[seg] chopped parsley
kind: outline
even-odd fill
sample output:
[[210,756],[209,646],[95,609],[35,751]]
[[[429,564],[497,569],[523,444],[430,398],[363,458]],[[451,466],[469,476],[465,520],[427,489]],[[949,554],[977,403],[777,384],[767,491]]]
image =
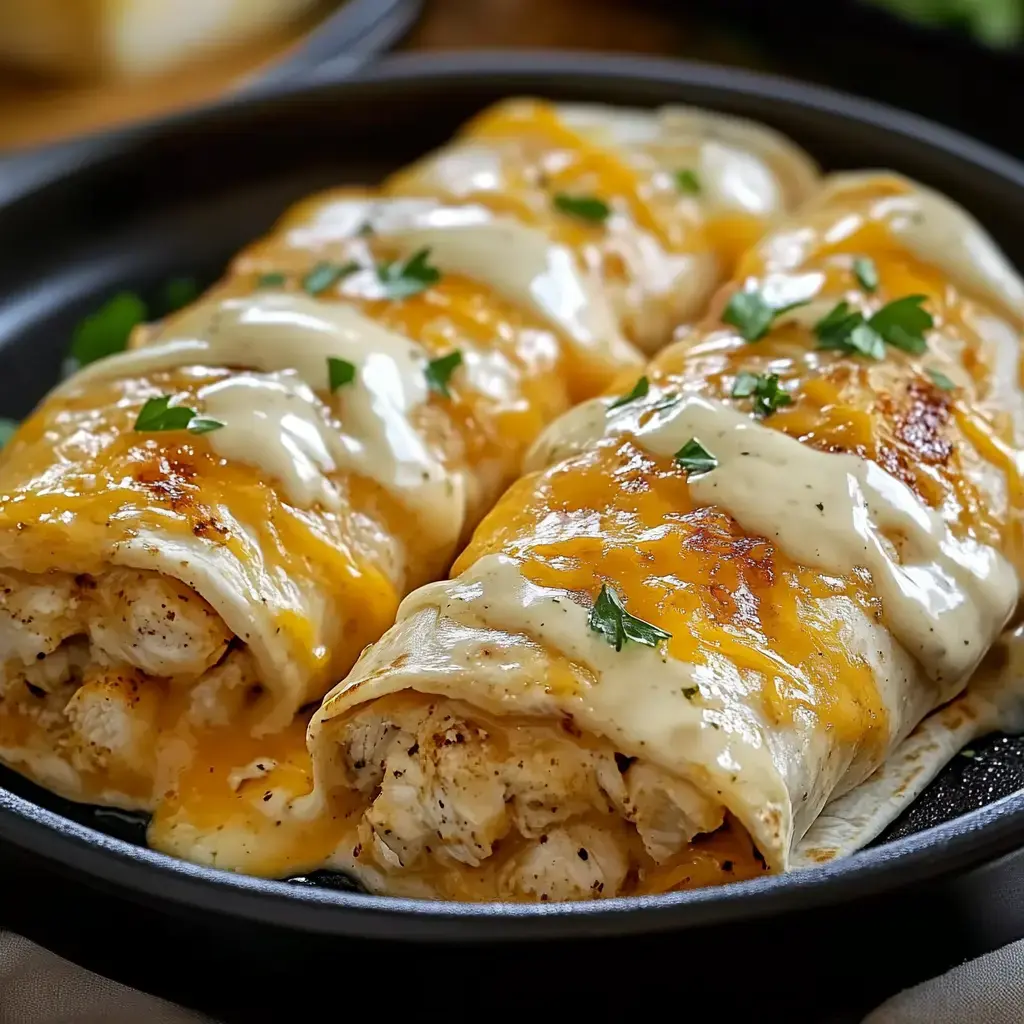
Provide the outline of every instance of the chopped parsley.
[[152,432],[169,431],[186,429],[195,434],[206,433],[223,427],[224,423],[215,419],[201,417],[192,409],[182,406],[170,406],[171,395],[163,395],[147,400],[137,418],[133,429],[138,432]]
[[430,248],[423,248],[412,255],[406,262],[396,261],[379,264],[377,268],[377,276],[388,298],[399,300],[416,295],[437,283],[441,277],[440,271],[429,264],[428,260],[430,252]]
[[334,392],[340,388],[353,382],[356,375],[356,366],[352,363],[336,357],[327,357],[330,392]]
[[852,355],[860,355],[870,359],[881,360],[885,358],[885,350],[883,338],[874,330],[859,311],[853,311],[845,301],[841,301],[813,327],[818,339],[818,348],[824,350],[833,350]]
[[680,192],[691,195],[695,195],[701,193],[701,184],[698,176],[694,170],[690,169],[684,169],[676,172],[674,176],[676,185]]
[[557,210],[571,216],[594,223],[602,223],[610,216],[611,208],[607,203],[599,198],[587,196],[576,196],[561,193],[554,195],[553,202]]
[[342,279],[359,270],[360,266],[357,262],[351,261],[345,264],[338,264],[327,261],[320,261],[302,278],[302,287],[309,294],[315,296],[322,293]]
[[872,293],[877,290],[879,283],[878,271],[874,261],[866,257],[855,258],[852,265],[853,272],[858,282],[865,291]]
[[629,641],[651,647],[657,647],[660,641],[670,639],[671,634],[650,623],[636,617],[628,613],[616,592],[605,584],[602,588],[591,610],[588,623],[591,630],[603,636],[617,651],[621,651],[625,643]]
[[756,416],[766,418],[779,409],[792,403],[792,398],[779,384],[778,374],[757,374],[747,371],[741,371],[737,376],[731,393],[732,397],[741,398],[751,397],[753,401],[753,410]]
[[261,289],[268,288],[276,288],[284,286],[287,279],[285,273],[275,271],[261,274],[257,279],[256,287]]
[[722,316],[722,321],[736,328],[744,339],[749,342],[758,341],[766,335],[777,318],[788,311],[808,304],[807,301],[794,302],[778,308],[769,303],[762,293],[756,291],[738,291],[733,294]]
[[877,311],[867,323],[882,337],[887,344],[906,352],[917,355],[926,351],[927,345],[924,334],[934,326],[934,318],[920,305],[927,300],[925,295],[911,295],[890,302]]
[[19,422],[5,417],[0,417],[0,448],[5,447],[20,426]]
[[940,390],[947,391],[955,390],[956,385],[950,378],[940,371],[930,368],[926,368],[926,372],[932,381]]
[[645,376],[641,376],[630,391],[613,402],[608,408],[609,411],[616,409],[645,396],[649,393],[649,379]]
[[425,376],[429,389],[446,398],[450,398],[449,383],[451,377],[456,368],[462,364],[463,358],[460,350],[454,350],[453,352],[428,362],[425,371]]
[[717,458],[713,455],[701,444],[697,438],[692,438],[676,452],[674,458],[677,463],[690,474],[708,472],[715,469],[718,464]]
[[146,319],[147,307],[139,296],[130,292],[122,292],[112,298],[98,310],[81,321],[74,332],[69,354],[71,359],[80,367],[121,351],[126,348],[132,330]]

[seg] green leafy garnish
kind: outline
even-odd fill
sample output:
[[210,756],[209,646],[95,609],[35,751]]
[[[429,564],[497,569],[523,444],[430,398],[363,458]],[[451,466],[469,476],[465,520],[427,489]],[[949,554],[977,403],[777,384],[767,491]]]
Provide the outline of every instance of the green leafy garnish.
[[701,193],[701,183],[695,171],[691,169],[684,169],[676,172],[674,176],[677,187],[683,193],[695,195]]
[[188,305],[196,299],[199,293],[199,289],[195,280],[191,278],[177,278],[167,281],[162,290],[162,306],[169,313],[180,309]]
[[874,261],[866,257],[855,258],[852,266],[854,275],[861,286],[866,292],[873,293],[877,289],[879,282],[878,272]]
[[690,474],[709,472],[717,467],[719,461],[696,438],[692,438],[681,448],[675,454],[674,458],[677,463]]
[[733,294],[722,316],[722,321],[736,328],[744,339],[749,342],[758,341],[766,335],[775,320],[784,313],[808,304],[807,301],[794,302],[780,307],[773,307],[759,291],[738,291]]
[[338,264],[327,261],[318,262],[303,278],[302,287],[308,293],[314,296],[319,295],[345,277],[359,270],[359,264],[354,261],[344,264]]
[[858,355],[877,360],[885,359],[885,351],[883,339],[865,320],[860,312],[851,310],[847,302],[841,301],[813,327],[818,339],[818,348],[824,350],[834,350],[853,355]]
[[940,390],[947,391],[955,390],[956,385],[950,378],[940,371],[930,368],[926,368],[927,373],[933,382]]
[[610,206],[604,201],[596,197],[584,196],[576,196],[560,193],[554,196],[553,200],[555,207],[561,212],[594,223],[603,223],[609,216],[611,212]]
[[276,288],[284,286],[287,280],[286,275],[281,272],[267,272],[259,276],[256,283],[256,288]]
[[927,345],[924,333],[935,325],[933,318],[921,305],[927,299],[923,295],[911,295],[890,302],[877,311],[868,322],[871,328],[881,336],[886,343],[911,354],[921,354],[926,351]]
[[11,439],[19,427],[19,422],[5,417],[0,417],[0,448],[3,448]]
[[192,409],[182,406],[170,406],[171,395],[163,395],[147,400],[137,418],[133,429],[138,432],[150,432],[169,431],[186,429],[195,434],[206,433],[224,426],[222,422],[214,419],[201,417]]
[[418,294],[437,283],[441,277],[440,271],[428,263],[430,248],[423,248],[415,253],[405,262],[395,261],[378,265],[377,270],[378,279],[384,287],[388,298],[399,300]]
[[778,374],[757,374],[747,371],[742,371],[737,376],[731,393],[733,397],[740,398],[753,397],[753,410],[756,416],[766,418],[779,409],[792,403],[792,397],[780,387]]
[[340,388],[353,382],[356,375],[356,366],[352,363],[336,357],[327,357],[330,390],[332,393]]
[[660,641],[670,639],[671,634],[650,623],[629,614],[616,592],[604,584],[591,610],[588,622],[589,628],[603,636],[617,651],[621,651],[626,642],[630,641],[651,647],[657,647]]
[[446,398],[451,398],[448,387],[450,379],[455,369],[462,364],[463,359],[461,351],[456,350],[446,355],[430,361],[426,366],[425,375],[428,386],[434,392]]
[[608,407],[609,411],[619,408],[635,400],[646,396],[649,392],[649,381],[646,376],[642,376],[637,381],[632,389],[626,394],[620,397]]
[[78,366],[83,366],[125,349],[133,329],[147,318],[147,307],[138,295],[130,292],[123,292],[113,297],[101,308],[81,321],[75,330],[69,355]]

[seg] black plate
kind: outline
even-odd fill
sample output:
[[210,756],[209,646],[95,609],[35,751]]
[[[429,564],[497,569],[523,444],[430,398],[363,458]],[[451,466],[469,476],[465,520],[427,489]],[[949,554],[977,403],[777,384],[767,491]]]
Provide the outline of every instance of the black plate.
[[[186,273],[212,280],[234,251],[266,229],[287,203],[330,183],[371,181],[444,141],[463,120],[491,101],[514,93],[642,105],[684,101],[762,120],[786,132],[831,168],[878,166],[895,168],[944,191],[977,213],[1018,264],[1024,265],[1024,167],[970,140],[897,111],[784,81],[700,65],[589,56],[492,53],[394,58],[349,80],[286,88],[274,96],[239,98],[105,140],[66,178],[27,189],[0,208],[0,345],[6,371],[0,378],[0,412],[23,416],[54,381],[73,324],[119,287],[151,291],[170,276]],[[374,898],[337,889],[237,877],[166,858],[116,836],[121,821],[69,811],[66,804],[6,773],[0,796],[0,839],[45,863],[133,900],[177,907],[213,920],[241,922],[314,935],[463,941],[614,935],[706,928],[884,894],[982,864],[1013,850],[1024,836],[1021,748],[1015,741],[992,740],[982,758],[962,759],[947,772],[937,797],[926,796],[896,830],[910,833],[836,864],[787,876],[666,896],[553,906],[479,906]],[[961,771],[980,773],[969,786],[957,784]]]

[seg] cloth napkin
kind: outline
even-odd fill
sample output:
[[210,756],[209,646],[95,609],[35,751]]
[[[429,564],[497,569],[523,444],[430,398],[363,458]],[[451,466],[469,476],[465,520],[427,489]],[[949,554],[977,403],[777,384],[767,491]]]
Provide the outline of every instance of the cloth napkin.
[[[213,1019],[142,993],[78,967],[15,934],[0,931],[0,1024],[165,1024],[214,1024]],[[899,993],[866,1017],[862,1024],[1020,1024],[1024,1019],[1024,939],[956,968],[939,977]]]

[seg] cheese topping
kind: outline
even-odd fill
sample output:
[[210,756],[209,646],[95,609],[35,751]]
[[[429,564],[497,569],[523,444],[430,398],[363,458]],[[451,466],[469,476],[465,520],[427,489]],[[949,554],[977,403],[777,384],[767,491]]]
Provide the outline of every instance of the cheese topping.
[[690,491],[698,503],[722,507],[749,532],[774,540],[795,561],[830,572],[848,574],[861,567],[870,570],[889,627],[906,649],[921,661],[932,678],[950,692],[976,664],[1009,617],[1017,601],[1018,582],[1012,567],[999,552],[968,537],[956,538],[940,515],[925,506],[909,487],[868,460],[855,456],[819,452],[713,399],[692,395],[667,400],[664,392],[654,390],[647,401],[632,403],[603,415],[605,400],[592,401],[566,414],[543,434],[528,462],[535,468],[591,446],[603,438],[629,434],[654,455],[671,456],[696,437],[718,462],[713,470],[690,477]]
[[[138,375],[192,365],[246,367],[274,377],[251,375],[209,386],[200,393],[208,402],[205,414],[223,420],[227,426],[204,435],[219,454],[261,467],[281,481],[293,502],[307,508],[316,499],[336,508],[337,492],[328,475],[343,468],[375,480],[431,527],[442,543],[454,543],[462,529],[465,513],[465,483],[461,475],[450,472],[433,456],[411,420],[415,409],[428,399],[425,350],[344,305],[321,303],[305,295],[271,293],[242,298],[206,300],[167,325],[151,345],[91,363],[62,386],[66,392],[93,381]],[[322,401],[316,394],[329,392],[329,358],[343,359],[356,367],[355,379]]]

